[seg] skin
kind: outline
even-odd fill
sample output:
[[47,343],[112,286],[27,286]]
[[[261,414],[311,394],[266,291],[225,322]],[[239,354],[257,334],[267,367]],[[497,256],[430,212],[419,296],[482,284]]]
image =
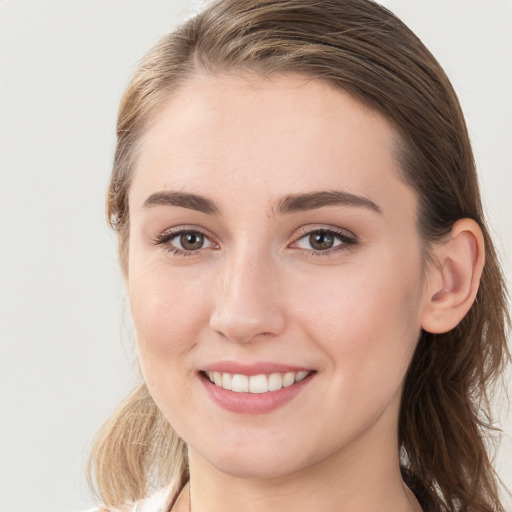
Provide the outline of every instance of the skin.
[[[193,511],[406,511],[421,510],[399,473],[397,425],[402,385],[426,315],[432,318],[432,286],[444,291],[435,300],[443,304],[450,290],[444,286],[443,273],[426,266],[416,225],[417,196],[402,180],[393,151],[398,135],[384,119],[328,85],[292,76],[261,79],[249,76],[199,77],[172,95],[147,130],[141,146],[130,192],[130,233],[127,283],[142,372],[155,402],[189,448]],[[308,368],[316,372],[298,396],[271,412],[253,415],[227,411],[212,401],[200,381],[199,371],[210,362],[227,360],[248,363],[267,361]],[[279,200],[290,195],[333,190],[351,193],[377,206],[339,204],[283,213],[278,211]],[[220,213],[207,213],[188,207],[165,204],[144,205],[151,195],[165,191],[197,194],[216,204]],[[204,247],[185,256],[171,251],[179,245],[179,236],[157,244],[173,228],[204,233]],[[308,232],[319,229],[339,231],[356,243],[337,241],[328,254],[312,248]],[[178,499],[174,510],[188,510],[188,488]],[[468,246],[474,257],[476,245],[464,235],[457,247]],[[437,310],[439,329],[444,329]]]

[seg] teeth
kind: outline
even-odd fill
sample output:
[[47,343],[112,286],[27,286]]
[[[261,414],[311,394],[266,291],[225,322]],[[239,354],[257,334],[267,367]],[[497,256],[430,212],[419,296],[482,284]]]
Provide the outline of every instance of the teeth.
[[269,376],[268,382],[269,386],[269,391],[275,391],[281,389],[283,385],[283,380],[281,374],[277,373],[274,373]]
[[235,392],[248,392],[256,394],[265,393],[269,391],[276,391],[284,387],[288,387],[303,380],[310,372],[306,371],[294,372],[289,372],[284,374],[278,373],[273,373],[268,375],[262,374],[252,376],[248,376],[240,374],[233,374],[210,371],[206,373],[210,381],[217,386],[227,390],[231,390]]
[[264,393],[268,391],[268,380],[266,375],[257,375],[249,377],[249,391],[252,393]]
[[231,374],[227,373],[223,373],[222,378],[222,388],[226,389],[227,390],[232,390],[232,383],[233,377]]
[[239,392],[249,392],[249,378],[245,375],[235,374],[232,378],[232,391]]
[[302,372],[298,372],[295,378],[295,382],[299,382],[305,378],[308,374],[310,372],[306,371],[300,371]]
[[295,374],[291,372],[290,373],[286,373],[283,378],[283,387],[288,387],[292,385],[294,383],[295,379]]

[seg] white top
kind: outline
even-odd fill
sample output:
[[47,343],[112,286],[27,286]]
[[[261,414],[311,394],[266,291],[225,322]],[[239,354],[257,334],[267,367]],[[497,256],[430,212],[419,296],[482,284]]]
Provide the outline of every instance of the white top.
[[168,489],[164,488],[153,495],[145,499],[135,503],[131,511],[132,512],[166,512],[166,508],[168,504]]

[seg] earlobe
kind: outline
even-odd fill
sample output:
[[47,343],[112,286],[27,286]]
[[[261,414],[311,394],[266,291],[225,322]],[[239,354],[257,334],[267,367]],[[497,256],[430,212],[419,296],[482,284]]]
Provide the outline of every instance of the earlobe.
[[438,334],[447,332],[455,327],[468,312],[476,297],[484,264],[485,245],[482,232],[478,224],[470,219],[460,219],[453,226],[447,239],[434,246],[434,262],[428,270],[428,282],[425,292],[425,301],[421,321],[422,327],[425,331]]

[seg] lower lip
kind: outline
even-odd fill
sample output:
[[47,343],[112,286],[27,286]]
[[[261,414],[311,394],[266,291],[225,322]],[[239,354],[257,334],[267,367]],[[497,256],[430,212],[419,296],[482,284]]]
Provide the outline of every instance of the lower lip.
[[260,393],[236,392],[224,389],[215,385],[202,373],[200,373],[200,380],[213,401],[228,411],[247,414],[259,414],[271,412],[293,399],[299,393],[310,383],[314,373],[309,375],[301,381],[290,386],[276,391],[271,391],[264,393]]

